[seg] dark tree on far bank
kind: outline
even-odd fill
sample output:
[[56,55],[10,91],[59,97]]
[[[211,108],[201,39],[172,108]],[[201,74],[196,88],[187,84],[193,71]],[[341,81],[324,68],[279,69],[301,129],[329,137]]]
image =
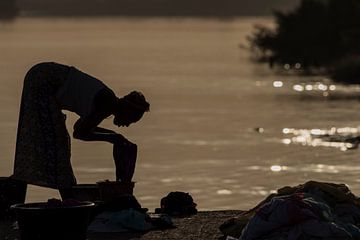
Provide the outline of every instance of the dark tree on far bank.
[[292,11],[286,12],[275,11],[274,14],[276,25],[274,29],[262,26],[257,26],[254,33],[249,38],[251,48],[257,60],[269,62],[270,66],[288,64],[291,66],[301,66],[304,72],[316,72],[320,71],[330,75],[334,80],[349,83],[360,83],[360,0],[302,0],[299,6]]

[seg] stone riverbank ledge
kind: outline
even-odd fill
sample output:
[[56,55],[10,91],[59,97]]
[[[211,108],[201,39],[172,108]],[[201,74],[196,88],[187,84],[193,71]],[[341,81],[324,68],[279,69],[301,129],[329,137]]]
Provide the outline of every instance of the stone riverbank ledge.
[[[225,239],[224,235],[220,231],[218,227],[228,219],[235,217],[243,211],[237,210],[225,210],[223,211],[200,211],[195,215],[189,217],[179,218],[172,218],[175,228],[163,230],[154,230],[144,233],[126,233],[92,234],[88,234],[88,240],[125,240],[129,239],[156,240],[167,240],[165,239],[174,240],[200,240]],[[0,240],[20,240],[19,232],[13,220],[0,220]]]

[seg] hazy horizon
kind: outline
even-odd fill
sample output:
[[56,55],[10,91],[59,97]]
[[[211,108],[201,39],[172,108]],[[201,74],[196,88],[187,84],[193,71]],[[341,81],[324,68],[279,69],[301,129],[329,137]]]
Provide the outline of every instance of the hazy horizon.
[[17,4],[22,15],[59,16],[79,16],[108,15],[112,16],[116,15],[163,16],[218,16],[240,16],[271,15],[274,10],[289,10],[293,8],[298,4],[300,0],[274,0],[270,1],[262,0],[224,0],[220,2],[216,0],[183,0],[179,1],[171,0],[108,0],[103,1],[97,0],[65,0],[61,1],[53,0],[17,0]]

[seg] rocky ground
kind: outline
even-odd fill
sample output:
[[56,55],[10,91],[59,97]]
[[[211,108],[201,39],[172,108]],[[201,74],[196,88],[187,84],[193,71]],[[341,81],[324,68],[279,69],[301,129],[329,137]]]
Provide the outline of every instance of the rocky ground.
[[[154,230],[146,233],[116,234],[91,234],[88,236],[88,240],[113,240],[132,239],[155,240],[162,240],[167,239],[171,240],[184,239],[188,240],[195,239],[197,240],[226,239],[219,230],[219,227],[224,221],[237,215],[242,212],[239,210],[228,210],[226,211],[203,211],[190,217],[180,218],[174,218],[172,219],[175,226],[173,229],[161,230]],[[18,231],[14,225],[14,221],[8,220],[2,220],[0,223],[0,240],[11,240],[20,239]]]

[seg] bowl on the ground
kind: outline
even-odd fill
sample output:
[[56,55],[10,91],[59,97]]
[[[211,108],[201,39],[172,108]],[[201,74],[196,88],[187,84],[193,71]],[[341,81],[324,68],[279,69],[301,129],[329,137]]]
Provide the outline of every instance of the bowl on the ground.
[[22,240],[86,240],[87,234],[87,227],[89,223],[91,212],[95,204],[91,202],[79,202],[75,204],[58,206],[49,204],[44,202],[40,202],[38,203],[34,203],[16,204],[10,207],[15,211],[20,233],[21,239]]
[[14,204],[20,203],[24,203],[26,194],[27,184],[17,180],[15,180],[9,177],[0,177],[0,218],[11,215],[10,214],[10,206]]

